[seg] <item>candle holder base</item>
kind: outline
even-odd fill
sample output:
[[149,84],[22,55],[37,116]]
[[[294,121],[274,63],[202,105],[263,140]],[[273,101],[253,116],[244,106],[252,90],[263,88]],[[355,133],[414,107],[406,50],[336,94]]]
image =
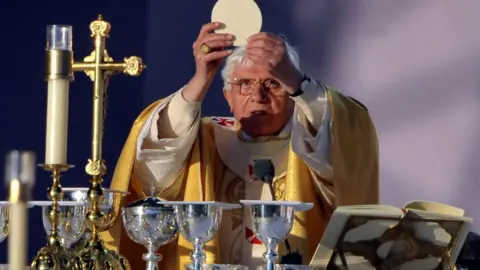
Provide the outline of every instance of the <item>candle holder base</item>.
[[61,246],[48,245],[43,247],[42,247],[34,258],[31,264],[31,269],[40,270],[66,270],[75,269],[75,255],[65,248]]
[[78,253],[75,259],[76,261],[76,269],[81,270],[131,270],[130,266],[127,260],[119,254],[117,252],[106,249],[102,241],[98,239],[99,240],[90,240],[87,244],[83,250]]
[[61,174],[69,169],[73,167],[73,165],[63,164],[38,164],[45,170],[51,172],[51,176],[53,181],[52,185],[49,189],[48,196],[52,201],[52,208],[49,214],[50,223],[52,228],[48,237],[48,241],[47,245],[41,248],[31,263],[31,269],[46,270],[66,270],[75,269],[75,255],[71,250],[67,249],[61,245],[61,237],[59,236],[58,223],[59,212],[58,211],[58,201],[62,200],[63,196],[62,188],[60,182]]

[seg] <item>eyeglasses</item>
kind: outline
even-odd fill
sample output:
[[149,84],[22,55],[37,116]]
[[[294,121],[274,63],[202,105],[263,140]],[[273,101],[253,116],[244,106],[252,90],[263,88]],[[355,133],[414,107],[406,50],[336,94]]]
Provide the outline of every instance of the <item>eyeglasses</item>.
[[239,87],[239,94],[246,96],[251,95],[255,91],[257,84],[260,84],[262,89],[266,91],[269,94],[276,96],[284,96],[288,93],[281,87],[280,83],[272,79],[267,79],[259,81],[258,80],[246,79],[235,78],[234,80],[229,82],[229,84],[235,85]]

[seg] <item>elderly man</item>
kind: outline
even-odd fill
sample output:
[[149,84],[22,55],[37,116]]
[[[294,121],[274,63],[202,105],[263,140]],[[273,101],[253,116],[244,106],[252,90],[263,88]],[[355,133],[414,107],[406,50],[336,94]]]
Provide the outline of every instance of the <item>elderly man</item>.
[[[253,162],[258,159],[270,159],[276,168],[273,182],[276,200],[314,202],[314,210],[297,213],[289,242],[292,249],[298,249],[304,264],[309,262],[335,207],[342,205],[378,203],[378,153],[376,132],[367,109],[358,102],[305,75],[299,67],[298,55],[284,40],[272,34],[260,33],[250,37],[247,45],[233,50],[225,49],[232,45],[233,35],[213,33],[220,23],[210,23],[203,26],[193,47],[197,72],[185,86],[168,97],[157,101],[145,110],[135,122],[117,165],[111,188],[132,192],[123,204],[149,195],[153,187],[157,196],[167,200],[238,202],[242,199],[273,200],[269,188],[252,173]],[[262,253],[266,250],[252,232],[248,211],[241,209],[237,211],[225,211],[217,237],[206,246],[207,263],[243,264],[252,267],[263,263]],[[226,62],[221,73],[224,81],[223,93],[234,117],[200,117],[201,104],[224,58]],[[125,234],[120,221],[103,237],[109,246],[118,249],[130,262],[135,269],[140,269],[142,248],[135,245]],[[193,247],[180,236],[177,241],[161,248],[162,258],[161,269],[183,269]],[[280,255],[286,254],[283,244],[279,251]]]

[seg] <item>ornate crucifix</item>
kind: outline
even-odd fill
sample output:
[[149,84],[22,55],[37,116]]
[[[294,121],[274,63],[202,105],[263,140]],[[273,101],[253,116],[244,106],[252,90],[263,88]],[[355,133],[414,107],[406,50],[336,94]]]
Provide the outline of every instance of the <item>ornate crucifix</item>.
[[[91,186],[88,193],[92,206],[90,211],[87,216],[87,221],[92,229],[91,239],[84,250],[77,255],[77,268],[83,269],[129,269],[129,265],[127,261],[118,254],[105,249],[98,235],[99,231],[105,230],[112,226],[118,216],[118,213],[113,213],[114,216],[108,216],[101,212],[100,205],[103,200],[103,191],[101,185],[103,176],[106,172],[106,167],[102,155],[102,149],[104,129],[104,121],[106,114],[107,87],[110,76],[119,73],[124,73],[131,76],[138,76],[145,68],[141,58],[134,56],[125,58],[123,62],[114,62],[105,48],[105,42],[111,29],[111,25],[102,19],[101,14],[98,19],[90,24],[91,35],[94,40],[95,49],[89,56],[85,57],[83,62],[74,62],[72,66],[73,71],[84,71],[94,83],[93,104],[92,143],[91,156],[86,167],[86,172],[92,177],[91,182]],[[120,194],[117,194],[117,200],[120,200]]]

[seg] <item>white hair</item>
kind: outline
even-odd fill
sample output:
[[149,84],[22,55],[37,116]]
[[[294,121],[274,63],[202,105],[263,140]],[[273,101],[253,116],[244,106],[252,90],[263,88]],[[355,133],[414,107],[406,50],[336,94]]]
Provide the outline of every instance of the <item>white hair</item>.
[[[230,84],[228,83],[232,72],[236,66],[240,65],[244,67],[251,67],[255,64],[251,60],[245,57],[245,46],[240,46],[235,49],[230,56],[227,57],[223,68],[221,71],[221,75],[224,83],[224,90],[230,90]],[[299,69],[300,63],[299,55],[295,49],[287,43],[286,44],[287,52],[295,68]]]

